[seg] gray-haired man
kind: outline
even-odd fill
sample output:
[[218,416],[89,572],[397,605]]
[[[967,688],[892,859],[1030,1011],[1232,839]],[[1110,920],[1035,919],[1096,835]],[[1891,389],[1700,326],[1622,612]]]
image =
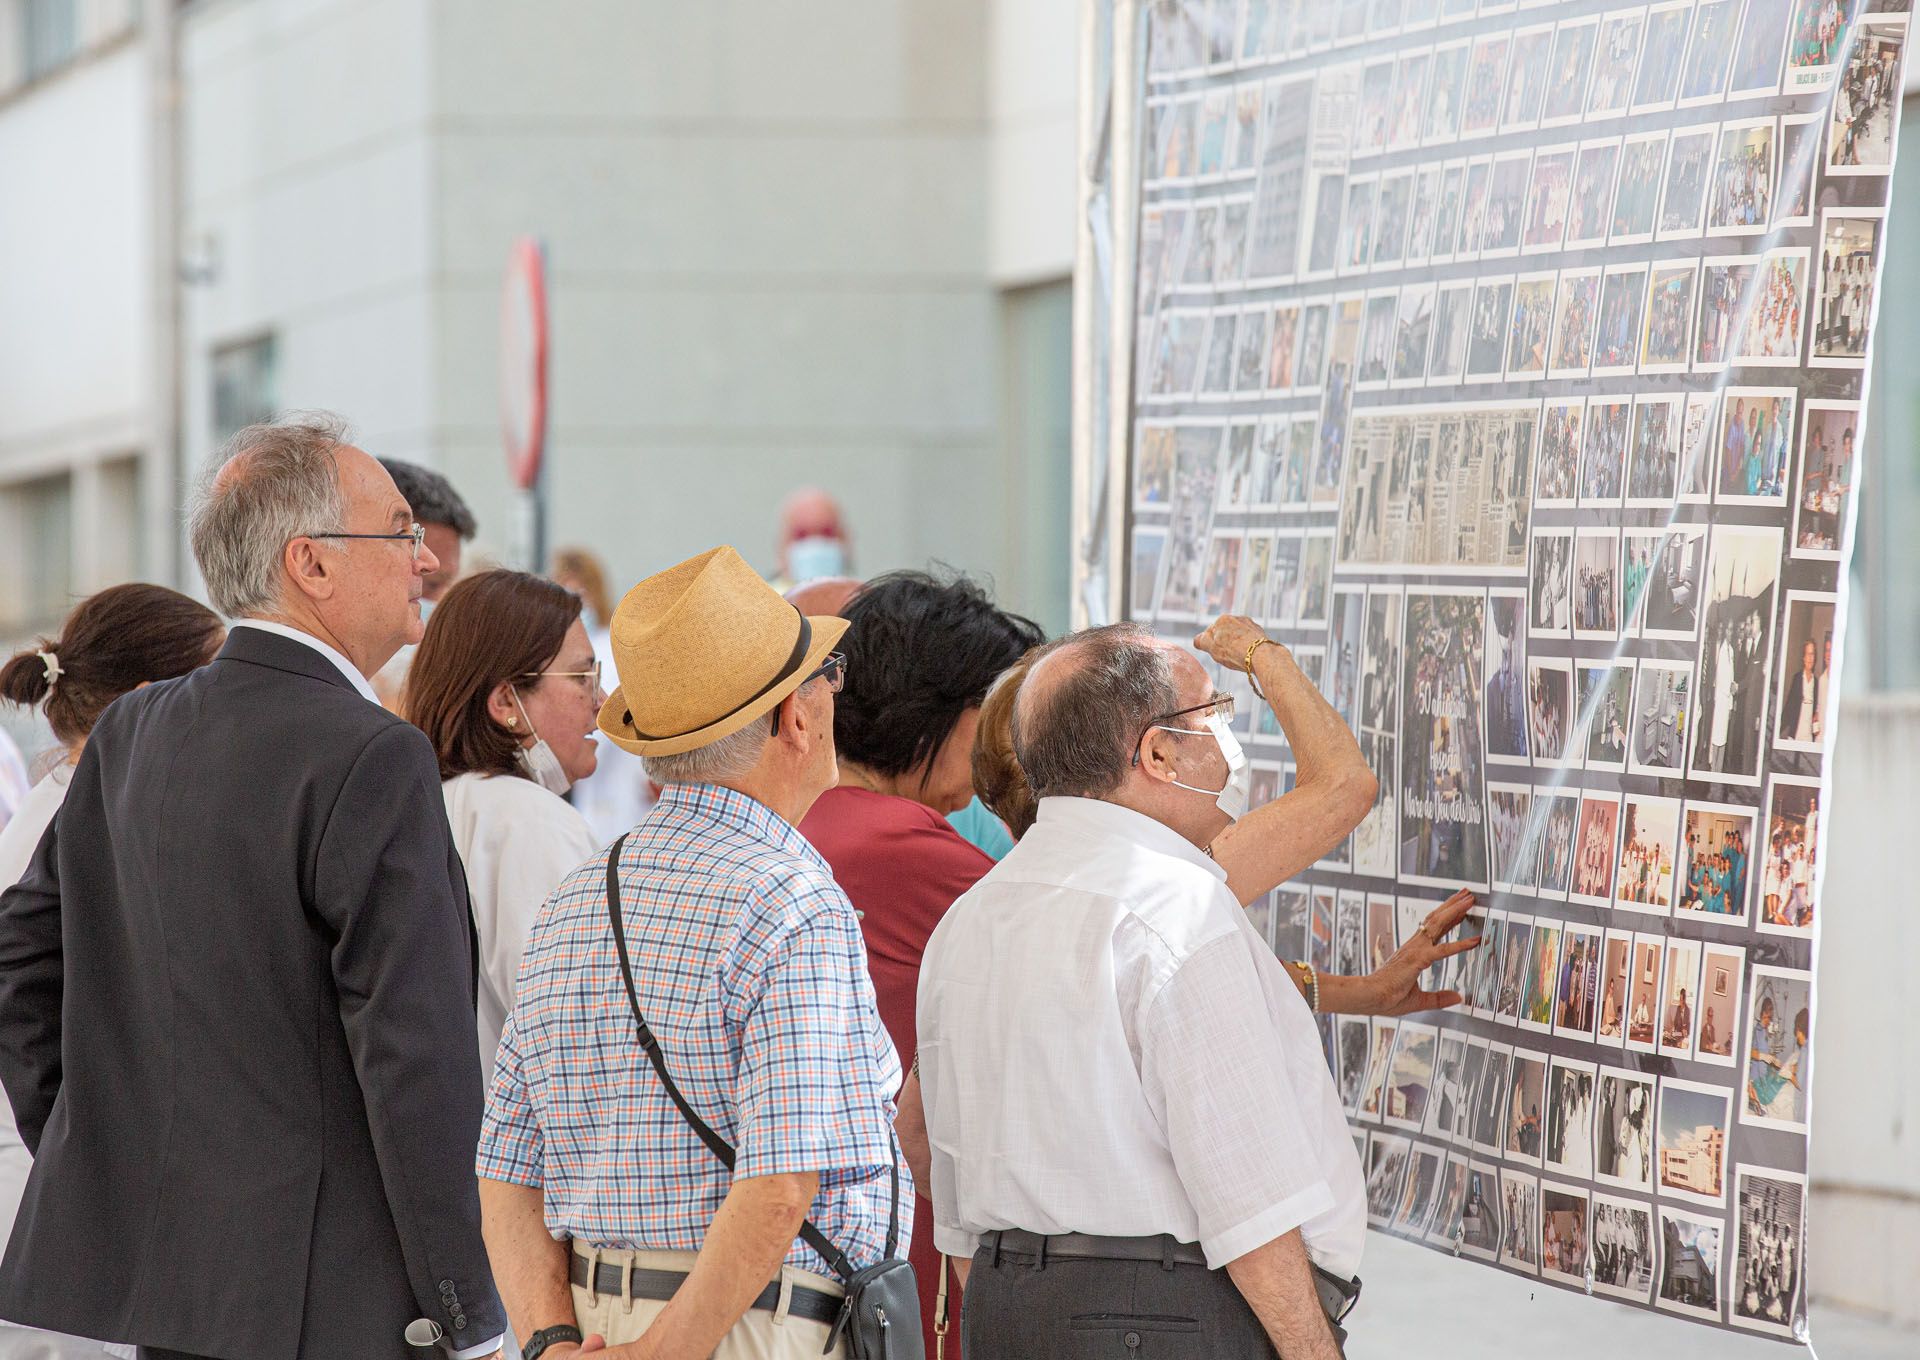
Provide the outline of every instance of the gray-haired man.
[[420,631],[417,598],[436,561],[392,479],[329,418],[242,429],[195,499],[190,537],[214,605],[235,620],[227,644],[209,666],[118,700],[95,726],[61,812],[20,884],[0,898],[0,1073],[35,1163],[0,1279],[0,1317],[79,1335],[136,1344],[150,1357],[409,1357],[409,1339],[437,1341],[460,1359],[497,1354],[506,1325],[485,1258],[469,1156],[480,1127],[481,1081],[473,1050],[473,939],[462,874],[447,830],[434,754],[424,735],[374,704],[366,678]]

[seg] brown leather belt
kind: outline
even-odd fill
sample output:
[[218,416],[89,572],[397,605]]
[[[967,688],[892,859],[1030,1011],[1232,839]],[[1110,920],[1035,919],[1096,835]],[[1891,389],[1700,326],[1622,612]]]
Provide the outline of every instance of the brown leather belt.
[[[572,1283],[601,1296],[625,1297],[629,1280],[631,1297],[659,1301],[671,1299],[687,1278],[684,1272],[625,1266],[602,1261],[589,1284],[590,1260],[575,1250],[570,1255],[569,1277]],[[789,1315],[830,1325],[838,1320],[845,1302],[843,1298],[797,1284],[791,1289],[788,1310]],[[777,1311],[783,1285],[777,1281],[769,1284],[750,1304],[749,1308],[771,1312]]]

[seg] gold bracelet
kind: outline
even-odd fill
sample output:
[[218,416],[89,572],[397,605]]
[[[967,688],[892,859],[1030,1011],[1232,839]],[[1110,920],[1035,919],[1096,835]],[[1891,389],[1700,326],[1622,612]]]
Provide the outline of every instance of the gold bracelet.
[[1305,972],[1308,982],[1307,1002],[1311,1013],[1320,1013],[1320,989],[1317,971],[1308,960],[1296,960],[1294,964]]
[[1248,676],[1250,685],[1254,694],[1265,702],[1266,697],[1259,685],[1253,669],[1253,659],[1259,648],[1264,645],[1274,645],[1273,640],[1263,636],[1257,640],[1248,648],[1243,661],[1243,668]]

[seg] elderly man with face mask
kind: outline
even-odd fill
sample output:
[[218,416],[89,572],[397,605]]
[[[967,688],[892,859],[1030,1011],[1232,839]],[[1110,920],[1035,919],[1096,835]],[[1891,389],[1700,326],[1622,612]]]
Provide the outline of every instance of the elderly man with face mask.
[[[1038,802],[1035,826],[944,917],[925,950],[917,1007],[920,1084],[930,1145],[936,1245],[970,1264],[962,1325],[968,1359],[1077,1353],[1090,1317],[1127,1345],[1177,1343],[1177,1354],[1323,1360],[1340,1353],[1338,1319],[1356,1292],[1366,1207],[1362,1173],[1306,1000],[1251,925],[1206,848],[1247,808],[1248,763],[1228,727],[1233,707],[1192,654],[1127,623],[1073,634],[1039,654],[1015,703],[1012,745]],[[1300,834],[1330,849],[1370,810],[1374,791],[1350,732],[1286,653],[1242,619],[1225,619],[1199,641],[1222,664],[1249,671],[1294,740],[1302,769],[1360,771],[1359,777],[1306,779],[1289,794]]]

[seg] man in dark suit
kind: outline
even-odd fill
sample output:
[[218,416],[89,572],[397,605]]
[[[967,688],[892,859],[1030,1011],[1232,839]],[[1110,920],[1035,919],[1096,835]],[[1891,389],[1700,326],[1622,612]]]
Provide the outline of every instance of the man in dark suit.
[[206,668],[125,696],[97,724],[60,813],[20,884],[0,898],[0,1075],[35,1163],[0,1273],[0,1317],[141,1347],[145,1356],[264,1360],[403,1357],[422,1339],[461,1359],[497,1354],[506,1325],[482,1244],[473,1160],[483,1095],[472,1043],[474,945],[462,872],[445,821],[434,754],[422,734],[374,704],[366,678],[421,632],[417,598],[435,561],[390,477],[329,418],[243,429],[192,507],[191,539],[214,605],[235,620],[227,645]]

